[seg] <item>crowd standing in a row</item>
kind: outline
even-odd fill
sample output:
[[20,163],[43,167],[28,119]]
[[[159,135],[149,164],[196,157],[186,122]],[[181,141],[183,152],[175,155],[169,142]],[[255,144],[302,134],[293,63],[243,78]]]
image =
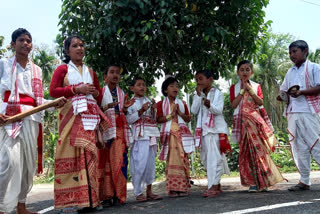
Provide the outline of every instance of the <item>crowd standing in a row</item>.
[[[178,98],[179,90],[179,81],[173,77],[168,77],[162,84],[161,89],[164,99],[157,103],[146,97],[147,82],[141,77],[136,77],[129,86],[135,97],[130,100],[118,84],[121,78],[121,67],[113,64],[107,68],[104,76],[105,86],[100,88],[98,78],[94,71],[83,62],[85,53],[84,42],[79,36],[69,36],[64,43],[65,64],[61,65],[54,71],[50,86],[50,96],[55,98],[64,97],[58,104],[59,138],[56,148],[55,160],[54,207],[64,213],[77,213],[78,209],[87,208],[101,210],[105,207],[125,203],[127,196],[127,181],[128,149],[130,149],[130,172],[132,176],[133,191],[137,202],[163,199],[152,192],[152,184],[155,178],[155,164],[157,153],[157,139],[160,139],[161,149],[158,159],[166,162],[166,186],[169,197],[186,197],[190,191],[189,154],[200,148],[201,160],[207,172],[208,188],[201,196],[206,197],[217,197],[223,192],[220,182],[222,174],[230,174],[225,153],[232,152],[228,138],[229,131],[223,116],[224,97],[222,92],[212,86],[213,74],[208,70],[197,71],[195,75],[196,86],[190,111],[197,117],[196,128],[193,136],[187,125],[192,118],[186,103]],[[38,156],[38,172],[42,171],[42,113],[37,113],[10,124],[2,125],[12,116],[47,102],[43,97],[42,78],[41,68],[29,60],[29,54],[32,48],[32,36],[27,30],[20,28],[13,32],[11,45],[15,51],[14,57],[0,60],[0,92],[3,99],[0,114],[0,147],[0,214],[10,212],[16,207],[19,214],[29,213],[26,208],[26,197],[32,186],[33,177],[36,173]],[[241,184],[248,187],[249,192],[267,191],[269,187],[284,180],[279,170],[273,162],[270,155],[274,151],[277,141],[273,133],[273,127],[263,107],[263,94],[260,85],[250,80],[254,68],[249,60],[239,62],[237,69],[239,82],[230,87],[230,101],[234,109],[231,141],[239,143],[239,168]],[[306,42],[299,40],[289,44],[289,54],[294,66],[288,71],[280,88],[282,92],[276,99],[286,101],[286,110],[284,114],[288,119],[288,128],[294,161],[301,175],[299,183],[289,188],[290,191],[305,190],[310,189],[310,155],[320,164],[320,122],[319,118],[320,104],[320,66],[307,60],[309,47]]]

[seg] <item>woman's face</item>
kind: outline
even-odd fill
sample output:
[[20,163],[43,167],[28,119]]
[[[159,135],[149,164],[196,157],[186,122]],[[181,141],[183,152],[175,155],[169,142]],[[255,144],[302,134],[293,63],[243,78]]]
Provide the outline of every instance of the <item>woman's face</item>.
[[167,89],[166,92],[168,95],[168,97],[176,98],[178,94],[179,90],[179,86],[177,82],[174,82],[170,84]]
[[250,77],[253,73],[252,68],[251,70],[250,64],[242,64],[237,72],[238,75],[241,80],[246,82],[247,81],[251,78]]
[[83,58],[85,54],[85,50],[83,42],[78,38],[73,38],[71,41],[71,42],[70,46],[68,50],[68,54],[70,57],[72,61],[82,61]]

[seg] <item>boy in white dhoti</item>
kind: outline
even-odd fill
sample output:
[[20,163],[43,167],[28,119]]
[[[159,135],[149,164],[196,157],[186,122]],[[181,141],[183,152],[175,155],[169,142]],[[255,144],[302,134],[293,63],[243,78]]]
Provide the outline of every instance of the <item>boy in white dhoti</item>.
[[[290,44],[289,49],[290,60],[296,65],[289,69],[279,90],[286,92],[290,95],[285,114],[288,120],[289,141],[291,145],[292,153],[294,161],[300,173],[300,180],[298,184],[289,188],[289,191],[309,190],[311,184],[309,176],[310,174],[310,163],[311,155],[318,164],[320,163],[320,145],[319,141],[320,135],[320,120],[319,116],[320,110],[320,66],[307,60],[308,52],[308,44],[302,40],[298,40]],[[278,100],[282,100],[279,96]]]
[[[33,182],[33,178],[36,173],[36,160],[38,155],[38,172],[42,172],[42,124],[42,116],[39,112],[19,121],[0,127],[0,214],[11,212],[17,205],[17,213],[29,214],[25,205],[27,194],[31,190]],[[32,48],[32,38],[29,32],[22,27],[13,32],[11,45],[15,52],[15,56],[9,59],[0,59],[0,95],[3,99],[0,111],[0,124],[5,123],[8,117],[30,109],[43,103],[42,72],[40,68],[28,59],[28,55]]]
[[220,180],[222,173],[229,174],[229,170],[226,158],[224,153],[231,150],[227,135],[228,133],[228,128],[223,116],[224,95],[217,89],[212,87],[213,77],[213,73],[208,70],[203,70],[196,73],[195,77],[197,84],[196,91],[193,98],[193,102],[191,108],[191,112],[197,116],[197,125],[195,134],[196,136],[196,146],[201,147],[201,159],[203,164],[207,171],[208,183],[208,189],[204,192],[203,197],[213,197],[218,196],[221,192]]
[[[145,79],[139,77],[133,80],[130,89],[135,93],[135,102],[132,106],[128,108],[127,119],[128,123],[132,126],[132,132],[135,140],[131,146],[130,157],[130,170],[132,177],[132,182],[134,189],[134,194],[136,197],[136,201],[141,202],[149,200],[157,200],[162,199],[161,197],[152,193],[152,184],[155,178],[155,161],[157,150],[157,145],[156,138],[161,136],[155,121],[155,114],[156,104],[153,99],[152,103],[145,95],[146,89]],[[142,193],[147,185],[146,196]]]

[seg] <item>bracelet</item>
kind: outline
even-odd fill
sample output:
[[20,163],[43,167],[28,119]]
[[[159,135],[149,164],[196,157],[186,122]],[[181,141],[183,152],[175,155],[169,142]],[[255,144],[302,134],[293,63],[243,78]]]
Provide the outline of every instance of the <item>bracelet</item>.
[[240,95],[244,95],[245,91],[244,89],[241,89],[239,93]]
[[166,117],[167,122],[168,121],[172,119],[172,115],[170,114],[169,113]]
[[254,95],[255,93],[253,89],[251,88],[249,91],[250,96],[251,95]]
[[74,90],[74,86],[71,86],[71,91],[73,94],[74,96],[76,94]]

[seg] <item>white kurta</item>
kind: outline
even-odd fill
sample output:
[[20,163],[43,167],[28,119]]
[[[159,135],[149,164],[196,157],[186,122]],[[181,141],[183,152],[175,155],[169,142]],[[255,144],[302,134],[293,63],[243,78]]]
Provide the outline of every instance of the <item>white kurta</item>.
[[[220,148],[219,133],[228,134],[228,129],[227,124],[224,119],[223,114],[224,97],[222,93],[217,89],[211,89],[208,94],[206,98],[210,100],[210,108],[208,108],[204,105],[201,97],[195,94],[193,98],[193,102],[191,108],[191,112],[197,116],[197,118],[201,124],[202,131],[201,160],[203,164],[207,171],[208,185],[208,190],[214,185],[218,185],[220,182],[221,176],[223,173],[228,174],[230,173],[225,155],[220,152]],[[206,123],[209,111],[214,115],[214,126],[211,128],[206,125]]]
[[[26,201],[27,194],[31,190],[33,182],[33,178],[36,173],[37,147],[37,139],[39,131],[39,124],[42,120],[41,114],[37,113],[23,119],[22,123],[22,127],[18,136],[14,139],[9,137],[4,127],[0,127],[0,212],[11,212],[16,206],[18,201],[22,203]],[[31,63],[29,62],[24,70],[17,62],[18,82],[18,92],[28,95],[34,98],[34,95],[32,91],[31,78]],[[0,59],[0,90],[2,99],[4,92],[11,89],[11,80],[10,76],[12,71],[13,58],[9,59]],[[2,102],[0,113],[5,114],[7,103]],[[33,107],[31,106],[21,105],[21,110],[24,111]]]
[[[310,174],[310,167],[311,155],[318,164],[320,163],[320,119],[319,115],[313,112],[304,95],[302,95],[297,98],[290,97],[290,102],[287,109],[287,113],[289,137],[289,141],[291,146],[293,159],[300,173],[300,182],[310,186],[311,184],[309,176]],[[307,61],[298,68],[294,66],[288,71],[282,84],[280,90],[286,91],[294,85],[299,85],[301,90],[306,90],[306,85],[305,76]],[[313,87],[320,85],[320,65],[308,61],[308,69],[309,75],[312,75],[312,83]]]
[[[127,119],[128,123],[132,126],[132,132],[134,137],[134,141],[130,148],[130,172],[132,176],[132,182],[134,189],[134,195],[138,196],[143,193],[146,186],[153,183],[155,178],[155,161],[157,150],[157,146],[155,138],[160,136],[159,130],[155,130],[151,133],[154,133],[154,136],[150,136],[150,134],[146,134],[144,133],[140,136],[136,133],[135,124],[140,118],[137,111],[141,108],[143,104],[150,101],[147,97],[139,98],[136,97],[136,103],[128,108]],[[149,108],[142,116],[142,118],[146,115],[151,116],[151,112]]]

